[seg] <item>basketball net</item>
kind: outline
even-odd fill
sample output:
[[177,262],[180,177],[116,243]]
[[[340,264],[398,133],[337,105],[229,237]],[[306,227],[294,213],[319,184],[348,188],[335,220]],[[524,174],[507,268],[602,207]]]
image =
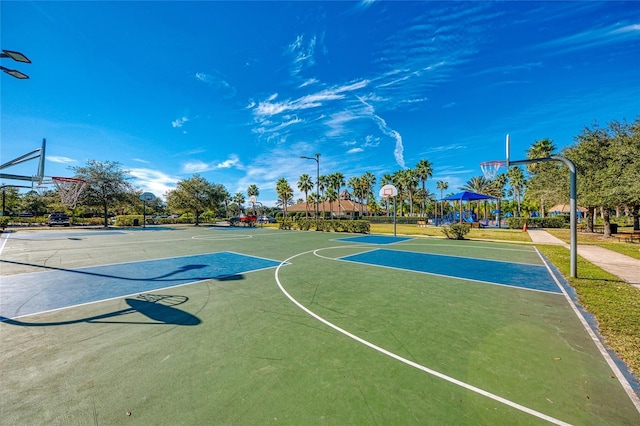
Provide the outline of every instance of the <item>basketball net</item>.
[[79,197],[86,185],[86,181],[74,178],[58,177],[52,177],[52,180],[57,189],[61,199],[62,203],[67,205],[73,209],[75,208]]
[[507,162],[501,161],[489,161],[487,162],[479,163],[484,176],[488,180],[494,180],[498,174],[500,168]]

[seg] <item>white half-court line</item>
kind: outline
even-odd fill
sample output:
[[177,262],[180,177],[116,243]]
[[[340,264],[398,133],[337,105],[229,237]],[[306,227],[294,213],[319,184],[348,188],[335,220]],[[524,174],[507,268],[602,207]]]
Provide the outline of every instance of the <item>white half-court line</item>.
[[422,365],[402,357],[374,344],[351,333],[330,322],[307,308],[290,295],[284,288],[279,279],[279,273],[280,267],[288,263],[291,263],[294,258],[314,252],[314,250],[310,250],[292,256],[286,259],[276,268],[275,275],[275,279],[280,290],[289,300],[309,315],[342,334],[370,348],[399,361],[424,372],[461,387],[484,396],[523,412],[557,425],[568,425],[570,424],[562,421],[519,404],[446,375],[426,367]]
[[607,363],[610,367],[634,405],[636,409],[640,412],[640,399],[631,386],[624,375],[615,363],[602,343],[594,331],[589,325],[587,321],[570,296],[566,291],[564,287],[559,281],[542,255],[536,247],[536,251],[544,263],[551,275],[580,321],[602,355]]

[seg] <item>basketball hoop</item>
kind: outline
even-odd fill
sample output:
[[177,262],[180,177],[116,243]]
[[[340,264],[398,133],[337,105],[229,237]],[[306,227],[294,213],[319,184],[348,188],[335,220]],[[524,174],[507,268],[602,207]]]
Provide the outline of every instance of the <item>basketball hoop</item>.
[[390,184],[386,184],[388,185],[385,185],[380,189],[379,196],[385,198],[395,197],[398,193],[397,188]]
[[52,180],[60,195],[62,203],[67,205],[73,209],[75,207],[80,194],[86,186],[86,181],[80,179],[63,177],[52,177]]
[[488,180],[494,180],[498,174],[501,167],[507,163],[504,161],[488,161],[480,163],[480,166],[484,176]]

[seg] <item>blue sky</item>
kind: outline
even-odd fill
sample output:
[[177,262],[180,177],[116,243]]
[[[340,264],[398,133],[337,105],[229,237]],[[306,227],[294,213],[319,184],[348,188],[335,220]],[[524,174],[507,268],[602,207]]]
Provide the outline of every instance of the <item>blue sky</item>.
[[[559,148],[573,143],[573,137],[595,121],[603,125],[612,120],[634,120],[640,113],[640,3],[636,2],[241,2],[56,2],[2,1],[0,7],[2,49],[21,51],[33,61],[27,65],[2,58],[2,65],[28,73],[30,80],[19,80],[0,74],[2,163],[39,147],[43,137],[47,139],[46,176],[71,176],[70,166],[84,165],[88,159],[117,161],[134,176],[133,185],[161,196],[178,181],[199,173],[211,182],[223,184],[233,194],[255,183],[261,191],[258,200],[269,206],[275,203],[275,181],[285,176],[300,198],[296,183],[303,172],[315,178],[316,162],[298,158],[321,153],[320,174],[342,172],[347,179],[369,171],[379,177],[428,158],[434,165],[434,175],[426,186],[435,193],[437,180],[447,181],[452,192],[480,173],[479,162],[504,158],[505,134],[511,134],[511,159],[524,159],[526,150],[535,140],[551,137]],[[32,175],[37,170],[35,161],[2,172]]]

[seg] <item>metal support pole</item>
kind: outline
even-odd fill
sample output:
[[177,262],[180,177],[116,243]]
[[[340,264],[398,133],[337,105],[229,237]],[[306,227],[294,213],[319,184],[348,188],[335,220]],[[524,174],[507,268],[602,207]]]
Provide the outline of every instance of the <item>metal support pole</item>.
[[570,174],[570,278],[578,278],[577,267],[577,187],[576,168],[574,163],[570,160],[564,157],[556,155],[553,155],[549,157],[536,159],[515,161],[509,161],[508,165],[511,166],[550,161],[559,161],[564,163],[569,168]]

